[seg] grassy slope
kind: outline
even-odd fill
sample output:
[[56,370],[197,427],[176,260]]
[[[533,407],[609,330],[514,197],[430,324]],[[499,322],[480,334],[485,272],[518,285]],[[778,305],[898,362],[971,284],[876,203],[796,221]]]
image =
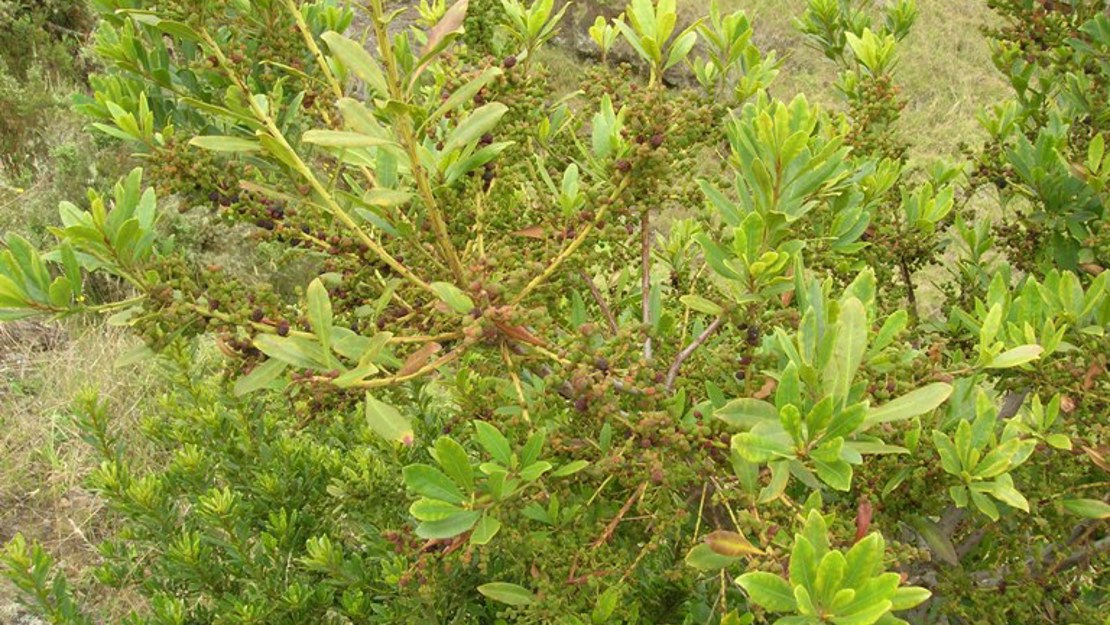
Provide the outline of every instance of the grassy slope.
[[[65,414],[69,399],[83,386],[92,385],[113,401],[118,416],[128,425],[135,424],[147,378],[131,374],[120,376],[111,364],[129,343],[122,334],[105,328],[88,328],[56,348],[41,352],[0,339],[0,352],[23,352],[7,361],[21,363],[0,368],[0,543],[18,530],[42,540],[70,566],[89,561],[103,523],[98,504],[81,487],[81,477],[90,469],[90,460],[83,442],[77,440]],[[913,157],[923,160],[955,156],[960,141],[972,142],[979,133],[975,112],[1004,96],[1004,86],[991,67],[986,44],[978,29],[987,16],[984,0],[927,0],[919,3],[921,12],[917,27],[902,48],[900,76],[907,104],[902,128],[913,143]],[[742,7],[753,17],[758,45],[789,56],[773,92],[787,99],[799,93],[833,108],[841,106],[832,84],[836,69],[819,54],[805,47],[789,21],[802,10],[805,0],[725,0],[726,10]],[[28,202],[19,207],[0,203],[0,226],[16,226],[53,221],[53,207],[37,201],[34,210],[50,214],[26,215]],[[685,0],[683,9],[687,16],[696,15],[705,5],[703,0]],[[573,63],[569,55],[554,53],[551,60],[568,65]],[[4,591],[0,585],[0,622],[4,621]]]
[[[975,115],[981,108],[1000,100],[1007,89],[990,62],[988,46],[979,29],[990,16],[984,0],[926,0],[918,3],[919,17],[914,30],[901,46],[898,76],[907,106],[903,114],[902,129],[913,144],[912,155],[920,159],[950,158],[955,156],[961,141],[971,143],[981,134]],[[807,46],[790,22],[805,9],[805,0],[724,0],[721,8],[729,10],[743,8],[752,19],[756,43],[764,50],[774,50],[787,55],[787,61],[772,91],[779,97],[788,98],[800,93],[827,106],[838,108],[841,102],[833,86],[836,76],[835,65]],[[704,0],[687,0],[682,3],[684,14],[693,17],[704,11]]]

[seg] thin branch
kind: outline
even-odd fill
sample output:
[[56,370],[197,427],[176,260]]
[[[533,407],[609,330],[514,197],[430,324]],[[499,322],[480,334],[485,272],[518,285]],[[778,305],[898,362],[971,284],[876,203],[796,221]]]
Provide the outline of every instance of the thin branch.
[[665,382],[668,391],[672,391],[678,374],[681,367],[685,360],[689,358],[699,347],[705,343],[708,339],[720,326],[723,322],[723,317],[717,317],[700,335],[677,355],[675,360],[668,371]]
[[557,270],[586,240],[595,227],[602,222],[609,208],[630,184],[629,176],[625,176],[618,185],[598,212],[594,221],[584,226],[578,236],[557,255],[543,272],[535,277],[516,295],[510,301],[511,305],[519,304],[524,298],[550,278]]
[[582,278],[587,284],[593,298],[599,307],[605,318],[611,334],[615,335],[618,331],[617,321],[599,289],[594,282],[585,271],[581,271],[580,274]]
[[600,537],[591,544],[591,549],[595,549],[606,543],[611,537],[622,520],[635,503],[635,502],[641,498],[646,490],[648,484],[645,480],[640,486],[626,501],[616,515],[610,522]]

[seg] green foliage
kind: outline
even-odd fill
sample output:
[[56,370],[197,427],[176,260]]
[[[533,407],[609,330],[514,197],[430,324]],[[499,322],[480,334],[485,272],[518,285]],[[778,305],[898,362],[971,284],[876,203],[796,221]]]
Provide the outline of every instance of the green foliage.
[[753,572],[742,575],[737,581],[755,604],[770,612],[793,614],[775,622],[802,625],[826,623],[865,625],[876,623],[907,623],[893,616],[891,612],[911,609],[928,599],[931,593],[924,588],[900,585],[899,574],[885,571],[883,563],[884,541],[880,534],[872,533],[859,540],[846,552],[830,549],[825,521],[819,512],[811,511],[801,532],[795,535],[789,562],[789,580],[768,572]]
[[[379,0],[353,7],[328,0],[188,0],[151,7],[123,0],[100,0],[96,53],[106,67],[80,108],[103,139],[120,142],[145,162],[107,194],[90,192],[86,205],[64,203],[50,244],[9,233],[0,256],[0,314],[4,319],[106,313],[145,342],[121,364],[161,367],[169,383],[141,430],[160,462],[145,468],[120,444],[108,409],[91,394],[78,401],[76,420],[103,462],[89,479],[115,520],[92,579],[71,590],[43,555],[13,542],[7,572],[56,622],[81,622],[73,606],[105,584],[145,597],[126,623],[453,623],[585,624],[900,623],[944,614],[955,622],[998,622],[978,586],[995,579],[1039,603],[1016,602],[1015,615],[1050,611],[1065,622],[1085,622],[1106,598],[1097,578],[1105,512],[1106,360],[1110,306],[1098,235],[1106,191],[1105,124],[1061,121],[1077,110],[1102,120],[1105,105],[1063,89],[1050,98],[1020,97],[985,117],[993,144],[971,158],[1019,194],[1037,253],[1005,249],[971,198],[982,180],[964,164],[909,163],[898,126],[897,49],[917,15],[915,2],[888,3],[882,17],[867,3],[813,0],[797,25],[838,66],[845,112],[824,110],[800,94],[783,102],[765,90],[783,66],[755,46],[749,18],[710,5],[708,18],[681,24],[675,1],[633,0],[622,16],[590,31],[603,53],[573,93],[558,93],[538,51],[553,42],[567,9],[552,2],[422,2],[406,25]],[[265,243],[282,278],[275,285],[209,264],[166,234],[171,193],[228,223],[228,240]],[[1043,72],[1098,86],[1103,19],[1067,15]],[[95,305],[87,285],[108,279],[130,293]],[[918,301],[927,273],[940,282],[928,307]],[[637,68],[608,62],[630,50]],[[793,539],[779,529],[805,523]]]

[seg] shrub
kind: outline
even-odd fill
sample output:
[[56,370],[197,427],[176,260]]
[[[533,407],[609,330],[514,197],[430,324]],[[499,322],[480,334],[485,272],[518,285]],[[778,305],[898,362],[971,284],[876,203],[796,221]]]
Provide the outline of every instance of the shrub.
[[[505,55],[496,59],[459,43],[469,3],[422,8],[438,22],[395,31],[382,0],[365,3],[370,33],[346,32],[354,16],[333,2],[188,0],[141,12],[121,0],[106,2],[96,48],[109,67],[84,109],[99,130],[131,145],[150,162],[105,194],[61,206],[56,246],[40,250],[12,232],[0,257],[1,317],[109,313],[144,339],[149,362],[172,363],[171,387],[143,430],[165,462],[147,473],[128,461],[101,403],[84,396],[75,411],[104,462],[89,480],[121,520],[121,532],[105,544],[96,583],[137,587],[150,601],[133,623],[777,623],[1029,622],[1044,610],[1067,622],[1095,622],[1105,598],[1095,579],[1105,556],[1107,504],[1094,492],[1104,480],[1110,273],[1079,269],[1055,252],[1015,259],[957,201],[971,186],[963,166],[912,167],[898,133],[895,50],[916,15],[913,1],[892,3],[874,30],[874,15],[855,3],[812,0],[798,26],[841,67],[847,113],[824,111],[801,95],[781,102],[766,93],[780,66],[750,43],[751,25],[740,11],[678,28],[674,1],[633,0],[620,20],[593,29],[601,45],[627,45],[637,64],[596,65],[575,94],[552,94],[549,72],[534,55],[561,20],[551,3],[504,2]],[[165,210],[157,190],[182,192],[316,270],[298,289],[250,285],[250,276],[204,265],[160,235]],[[1038,181],[1100,209],[1106,201],[1104,135],[1093,126],[1081,161],[1067,161],[1068,131],[1049,121],[1026,156]],[[5,557],[11,575],[56,622],[79,622],[74,594],[35,548],[17,539]],[[924,314],[913,286],[929,263],[947,263],[955,271],[939,313]],[[133,290],[133,298],[93,303],[82,289],[89,275],[103,275]],[[1079,27],[1091,40],[1062,43],[1073,50],[1097,44],[1100,15]],[[1033,232],[1039,250],[1059,250],[1060,230]],[[667,86],[689,68],[698,87]],[[221,359],[213,365],[196,350],[210,343]],[[953,240],[968,250],[941,256]]]

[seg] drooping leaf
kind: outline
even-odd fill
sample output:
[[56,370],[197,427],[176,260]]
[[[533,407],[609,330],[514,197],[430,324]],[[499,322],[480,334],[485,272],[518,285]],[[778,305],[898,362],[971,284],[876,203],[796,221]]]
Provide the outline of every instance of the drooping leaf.
[[685,558],[685,563],[691,567],[703,571],[717,571],[732,565],[741,559],[737,557],[724,555],[714,552],[707,543],[701,543],[692,548],[687,554]]
[[1100,500],[1092,499],[1066,499],[1061,501],[1063,508],[1070,513],[1086,518],[1095,519],[1110,519],[1110,504]]
[[739,533],[725,530],[718,530],[706,535],[705,541],[712,551],[718,554],[733,557],[738,557],[748,555],[760,555],[764,552],[750,543],[746,537]]
[[269,386],[272,382],[280,377],[287,370],[288,364],[277,359],[269,359],[256,367],[248,374],[237,380],[234,389],[234,394],[240,397]]
[[365,402],[366,406],[365,410],[368,424],[374,432],[386,439],[400,442],[406,445],[411,445],[414,440],[414,433],[411,420],[401,415],[395,407],[380,401],[367,393]]
[[439,298],[457,313],[464,314],[469,313],[475,307],[472,299],[468,296],[463,291],[453,284],[445,282],[433,282],[430,286]]

